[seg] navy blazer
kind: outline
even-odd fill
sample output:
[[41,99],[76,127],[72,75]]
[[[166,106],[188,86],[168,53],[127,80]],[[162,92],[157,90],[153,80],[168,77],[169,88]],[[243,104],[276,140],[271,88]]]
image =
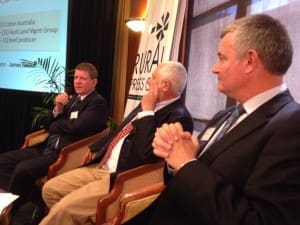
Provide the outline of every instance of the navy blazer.
[[[192,118],[185,105],[182,99],[179,99],[174,102],[157,111],[154,116],[146,116],[140,119],[137,119],[133,121],[134,130],[124,140],[121,150],[117,167],[117,172],[119,172],[133,168],[143,164],[155,162],[162,159],[155,156],[153,153],[152,143],[156,129],[164,123],[181,122],[185,130],[189,131],[193,131],[193,125]],[[134,118],[141,109],[139,105],[127,116],[119,127],[104,141],[99,141],[90,146],[90,151],[97,152],[95,158],[92,163],[100,162],[110,142],[126,124]]]
[[[203,155],[197,160],[187,164],[169,181],[165,190],[160,196],[150,207],[127,224],[176,225],[276,225],[295,225],[300,224],[300,115],[300,106],[293,99],[288,91],[276,96],[261,106],[242,121],[217,142],[211,145]],[[223,111],[213,118],[208,127],[214,126],[227,112]]]
[[[94,91],[84,98],[76,109],[70,109],[76,100],[78,100],[74,96],[64,108],[61,114],[54,118],[52,111],[50,112],[47,120],[45,123],[45,128],[52,134],[60,134],[58,149],[59,149],[74,142],[92,135],[103,130],[107,127],[108,110],[106,101],[98,92]],[[78,111],[77,118],[71,118],[71,111]]]

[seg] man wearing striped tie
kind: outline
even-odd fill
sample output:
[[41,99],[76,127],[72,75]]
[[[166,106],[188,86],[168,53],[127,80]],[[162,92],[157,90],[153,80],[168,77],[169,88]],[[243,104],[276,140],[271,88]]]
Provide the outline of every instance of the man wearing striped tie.
[[300,224],[300,122],[300,106],[295,101],[288,90],[283,78],[292,61],[293,50],[290,38],[284,26],[276,19],[264,14],[257,14],[235,20],[225,27],[222,32],[217,61],[213,68],[218,80],[218,90],[235,100],[244,107],[244,111],[236,119],[232,120],[235,111],[233,107],[221,111],[214,116],[203,133],[196,137],[187,132],[183,132],[182,127],[179,123],[163,125],[157,132],[153,141],[154,153],[165,160],[169,169],[169,176],[165,180],[166,186],[165,190],[147,209],[130,221],[126,225],[264,225],[293,225]]

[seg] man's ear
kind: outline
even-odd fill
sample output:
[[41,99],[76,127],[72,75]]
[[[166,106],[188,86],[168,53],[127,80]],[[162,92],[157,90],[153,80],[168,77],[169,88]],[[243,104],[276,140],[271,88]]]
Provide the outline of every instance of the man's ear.
[[171,89],[171,82],[168,80],[163,80],[162,83],[162,87],[163,91],[167,91]]
[[251,73],[257,66],[258,59],[258,55],[256,51],[252,49],[251,49],[249,50],[248,50],[245,56],[245,72],[247,73]]
[[98,79],[93,79],[92,81],[95,88],[98,83]]

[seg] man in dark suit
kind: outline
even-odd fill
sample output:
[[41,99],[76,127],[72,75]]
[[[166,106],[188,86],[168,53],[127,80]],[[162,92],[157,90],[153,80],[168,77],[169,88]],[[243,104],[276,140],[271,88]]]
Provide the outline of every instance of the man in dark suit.
[[[95,91],[95,87],[98,81],[97,69],[91,63],[79,63],[75,69],[74,78],[74,87],[76,94],[74,97],[66,93],[61,93],[56,96],[54,109],[50,111],[46,122],[45,127],[50,134],[47,140],[43,143],[27,149],[9,151],[0,155],[0,172],[1,188],[21,196],[14,206],[15,208],[26,200],[30,200],[39,198],[38,189],[35,185],[36,179],[46,175],[49,165],[53,163],[57,158],[60,149],[67,145],[101,131],[107,127],[107,120],[108,112],[106,100],[100,94]],[[3,181],[10,179],[7,183]]]
[[163,125],[157,132],[153,141],[154,153],[166,160],[166,188],[154,203],[135,218],[129,221],[126,225],[140,224],[163,225],[265,225],[295,225],[300,223],[300,111],[300,107],[293,99],[283,81],[283,76],[291,64],[293,51],[290,39],[283,25],[270,16],[260,14],[252,16],[245,17],[232,22],[222,32],[217,61],[212,71],[217,75],[219,91],[234,99],[243,106],[244,110],[223,136],[219,139],[225,125],[226,118],[231,116],[231,109],[222,111],[216,114],[203,132],[198,138],[183,130],[179,123]]
[[[47,216],[42,220],[41,225],[49,224],[53,225],[60,224],[91,224],[95,219],[97,202],[100,196],[108,192],[111,180],[117,173],[136,167],[143,164],[155,162],[162,159],[155,156],[151,145],[156,129],[164,123],[173,122],[181,122],[183,129],[191,132],[193,129],[192,119],[181,98],[181,94],[186,86],[187,74],[185,68],[181,63],[172,61],[159,64],[152,74],[152,78],[148,81],[149,89],[148,93],[142,97],[141,104],[128,115],[124,121],[106,140],[98,142],[92,145],[83,160],[84,167],[65,173],[50,180],[43,186],[43,197],[50,210]],[[117,140],[114,138],[125,132],[129,128],[130,128],[122,138]]]

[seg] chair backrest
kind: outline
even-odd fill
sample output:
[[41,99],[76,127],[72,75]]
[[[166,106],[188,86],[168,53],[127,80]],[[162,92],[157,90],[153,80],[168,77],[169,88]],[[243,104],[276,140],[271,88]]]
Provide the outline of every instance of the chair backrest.
[[88,150],[88,146],[94,142],[105,137],[109,134],[109,128],[106,129],[89,137],[88,137],[73,143],[62,148],[59,155],[57,159],[54,163],[49,166],[47,176],[42,177],[36,180],[36,185],[41,188],[47,181],[48,180],[60,174],[79,167],[82,158],[84,153]]
[[94,142],[105,137],[109,134],[109,128],[106,129],[98,133],[78,141],[71,144],[61,149],[58,159],[51,165],[50,166],[48,170],[48,174],[47,178],[49,179],[55,176],[75,168],[79,167],[83,154],[88,150],[88,146]]
[[[156,185],[160,187],[159,192],[163,189],[163,169],[164,163],[163,161],[151,164],[146,164],[130,170],[118,174],[112,187],[109,193],[105,195],[100,197],[97,208],[96,223],[98,225],[106,223],[109,221],[113,224],[121,224],[124,220],[128,220],[138,212],[135,209],[134,212],[130,212],[130,216],[124,216],[128,214],[122,212],[125,210],[131,196],[135,195],[136,197],[135,191],[140,190],[145,190],[153,185]],[[142,210],[144,208],[137,205],[136,209]],[[144,207],[148,206],[146,203]]]
[[49,135],[49,133],[44,129],[40,129],[40,130],[33,132],[25,136],[25,139],[23,145],[22,144],[21,149],[27,148],[28,147],[33,146],[42,142],[46,140]]

